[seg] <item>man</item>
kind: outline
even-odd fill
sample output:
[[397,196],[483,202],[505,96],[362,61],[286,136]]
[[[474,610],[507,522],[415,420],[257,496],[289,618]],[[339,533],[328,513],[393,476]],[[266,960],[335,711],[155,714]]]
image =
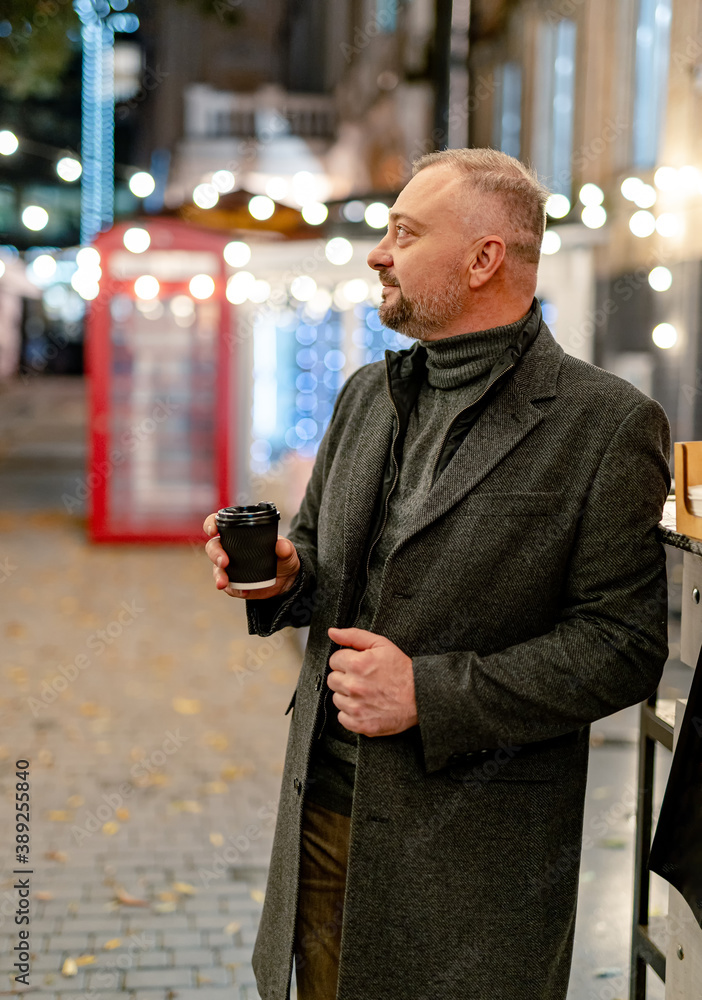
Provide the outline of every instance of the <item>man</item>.
[[[226,557],[214,536],[207,544],[217,587],[246,600],[249,633],[267,636],[285,626],[311,626],[296,692],[265,902],[252,961],[262,1000],[287,999],[294,957],[300,1000],[565,1000],[574,932],[590,722],[646,698],[657,686],[667,654],[665,557],[655,532],[669,488],[669,429],[662,407],[620,378],[565,354],[543,322],[535,292],[547,192],[522,163],[493,150],[451,150],[422,157],[390,212],[388,232],[367,258],[384,285],[380,319],[417,342],[351,374],[338,397],[301,506],[279,543],[276,586],[250,594],[227,586]],[[204,527],[216,534],[213,514]]]

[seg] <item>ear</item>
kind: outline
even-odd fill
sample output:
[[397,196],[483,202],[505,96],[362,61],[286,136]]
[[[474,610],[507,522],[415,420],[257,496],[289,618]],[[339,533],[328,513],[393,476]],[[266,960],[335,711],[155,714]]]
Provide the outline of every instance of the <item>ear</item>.
[[481,287],[489,281],[500,267],[505,257],[506,247],[504,240],[500,237],[495,235],[489,235],[481,239],[474,249],[473,256],[468,268],[469,287],[476,289]]

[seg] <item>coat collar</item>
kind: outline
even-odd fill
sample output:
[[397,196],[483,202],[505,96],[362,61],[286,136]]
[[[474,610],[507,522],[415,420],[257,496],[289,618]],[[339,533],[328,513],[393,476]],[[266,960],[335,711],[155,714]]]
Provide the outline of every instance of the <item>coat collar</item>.
[[[495,396],[481,413],[470,433],[457,449],[450,463],[426,495],[393,551],[456,505],[496,467],[544,418],[544,414],[533,401],[556,396],[558,374],[565,353],[542,320],[540,307],[535,299],[532,321],[538,323],[538,333],[502,390]],[[350,587],[359,572],[372,517],[373,501],[381,487],[394,430],[395,406],[387,392],[380,392],[369,406],[357,439],[344,506],[343,553],[343,577]],[[412,379],[424,364],[415,345],[406,350],[386,353],[388,376],[394,379]]]

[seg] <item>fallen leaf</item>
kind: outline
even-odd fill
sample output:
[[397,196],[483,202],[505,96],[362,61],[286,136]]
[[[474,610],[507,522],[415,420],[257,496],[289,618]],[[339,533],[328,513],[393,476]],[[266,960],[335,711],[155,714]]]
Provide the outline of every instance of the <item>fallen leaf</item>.
[[84,702],[79,707],[80,714],[86,717],[94,717],[100,715],[100,708],[95,702]]
[[111,836],[117,833],[120,828],[119,824],[114,821],[109,821],[103,824],[102,831],[106,836]]
[[224,733],[214,732],[206,732],[203,737],[203,743],[218,751],[222,751],[226,750],[230,742]]
[[82,955],[76,959],[76,965],[79,967],[92,964],[95,962],[95,955]]
[[163,902],[155,903],[152,908],[156,913],[163,914],[174,912],[176,909],[176,903],[173,901],[165,901]]
[[231,762],[227,762],[221,768],[220,776],[223,781],[230,781],[237,780],[252,773],[256,769],[250,764],[238,765]]
[[125,807],[120,807],[116,809],[115,814],[119,820],[125,821],[129,819],[130,817],[129,809]]
[[241,923],[237,921],[233,921],[228,924],[224,927],[224,934],[236,934],[241,928]]
[[27,628],[20,622],[12,621],[7,623],[5,630],[5,634],[8,638],[17,639],[24,639],[27,634]]
[[134,906],[149,906],[149,901],[133,896],[126,892],[123,888],[119,887],[115,892],[115,897],[117,901],[123,905]]
[[79,910],[79,901],[70,901],[67,906],[68,913],[77,914]]
[[69,977],[77,975],[78,969],[77,962],[72,958],[67,958],[64,962],[61,971],[63,976]]
[[103,950],[113,950],[121,946],[122,941],[121,938],[114,938],[109,940],[103,944]]
[[173,902],[177,901],[178,897],[177,893],[166,891],[158,893],[158,899],[165,902]]
[[224,836],[220,833],[214,832],[210,832],[209,837],[210,843],[214,846],[218,847],[223,845],[224,841]]
[[68,855],[63,851],[49,851],[44,854],[46,859],[55,861],[61,863],[66,863],[68,860]]
[[70,822],[72,817],[71,813],[67,811],[63,810],[50,810],[48,819],[53,822]]
[[54,897],[53,893],[48,891],[39,891],[34,893],[35,899],[39,901],[48,901],[53,899]]
[[68,806],[74,809],[79,807],[83,805],[85,801],[84,797],[78,794],[74,794],[69,797],[67,801]]
[[54,757],[52,752],[46,748],[44,748],[39,751],[38,756],[38,762],[44,766],[50,767],[53,766],[54,761]]
[[250,889],[250,897],[255,901],[259,903],[263,903],[265,899],[265,892],[259,889]]
[[175,800],[169,804],[169,808],[173,811],[179,812],[198,813],[202,812],[202,807],[199,802],[191,800]]
[[175,882],[171,885],[175,891],[181,894],[188,895],[195,895],[197,891],[195,887],[189,883],[181,882]]
[[189,699],[181,697],[177,697],[173,699],[172,704],[175,711],[180,714],[189,715],[199,714],[201,711],[201,702],[196,699]]
[[212,781],[214,782],[209,782],[202,786],[202,791],[204,795],[226,794],[228,790],[228,785],[223,781]]

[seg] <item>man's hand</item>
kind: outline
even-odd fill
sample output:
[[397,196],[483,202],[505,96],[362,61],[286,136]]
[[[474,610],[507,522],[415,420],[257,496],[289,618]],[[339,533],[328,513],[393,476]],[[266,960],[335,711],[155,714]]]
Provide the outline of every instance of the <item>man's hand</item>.
[[294,545],[289,539],[279,536],[276,542],[277,568],[275,584],[265,588],[249,590],[231,588],[225,568],[230,560],[220,544],[215,512],[204,521],[203,530],[211,536],[204,549],[213,564],[213,576],[218,590],[224,590],[229,596],[247,599],[263,599],[284,593],[291,589],[294,584],[300,568],[300,561]]
[[332,700],[339,710],[339,722],[351,731],[370,736],[384,736],[400,733],[417,724],[418,720],[411,658],[385,637],[366,630],[355,628],[328,628],[328,635],[335,644],[351,648],[337,650],[328,660],[332,670],[327,679],[328,686],[334,693]]

